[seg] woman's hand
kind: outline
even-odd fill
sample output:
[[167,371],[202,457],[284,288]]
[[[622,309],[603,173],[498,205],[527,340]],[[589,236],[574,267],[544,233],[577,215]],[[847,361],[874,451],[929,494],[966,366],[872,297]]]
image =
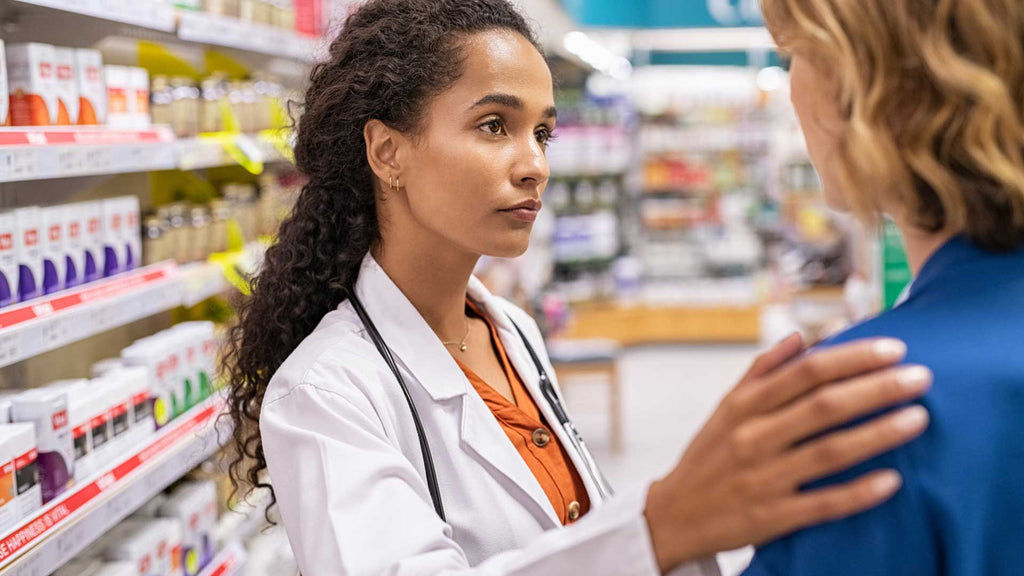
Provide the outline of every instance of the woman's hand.
[[830,349],[793,360],[803,349],[802,339],[794,335],[757,359],[748,374],[725,398],[686,451],[676,469],[649,489],[645,512],[659,566],[665,572],[681,563],[752,544],[759,544],[802,528],[861,512],[888,500],[901,486],[901,477],[894,471],[879,471],[845,484],[802,493],[801,485],[835,474],[914,439],[927,428],[928,413],[917,405],[816,439],[822,433],[878,411],[922,396],[931,385],[932,375],[925,367],[891,367],[905,358],[906,346],[895,340],[864,341]]

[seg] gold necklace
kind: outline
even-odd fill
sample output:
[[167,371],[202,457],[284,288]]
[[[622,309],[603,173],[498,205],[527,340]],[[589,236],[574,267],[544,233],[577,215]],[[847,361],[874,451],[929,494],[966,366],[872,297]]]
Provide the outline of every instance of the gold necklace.
[[461,342],[451,342],[443,341],[442,344],[447,347],[447,346],[458,345],[461,352],[466,352],[468,347],[466,343],[470,330],[470,324],[469,319],[470,318],[466,317],[466,332]]

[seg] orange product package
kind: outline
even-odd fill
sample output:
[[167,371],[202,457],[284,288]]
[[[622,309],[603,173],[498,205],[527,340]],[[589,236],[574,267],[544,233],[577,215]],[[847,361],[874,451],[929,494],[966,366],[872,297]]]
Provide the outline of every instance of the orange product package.
[[59,120],[55,55],[55,49],[52,45],[38,43],[10,44],[6,51],[7,58],[11,124],[15,126],[42,126],[57,125]]

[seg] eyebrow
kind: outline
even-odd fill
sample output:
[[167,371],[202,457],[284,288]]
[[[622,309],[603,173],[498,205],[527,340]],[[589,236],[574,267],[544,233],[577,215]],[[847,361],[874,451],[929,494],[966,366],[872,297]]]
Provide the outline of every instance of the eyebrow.
[[[474,103],[469,109],[473,109],[486,105],[493,104],[517,110],[523,110],[525,106],[522,100],[518,97],[510,94],[500,93],[493,93],[485,96]],[[557,118],[557,107],[551,106],[544,111],[543,118]]]

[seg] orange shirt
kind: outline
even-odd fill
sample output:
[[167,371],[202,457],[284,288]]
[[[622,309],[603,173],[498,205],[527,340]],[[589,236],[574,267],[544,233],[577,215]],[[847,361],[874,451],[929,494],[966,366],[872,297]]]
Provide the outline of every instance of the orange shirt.
[[581,478],[565,450],[540,413],[535,403],[508,359],[495,327],[472,302],[467,301],[467,307],[477,316],[484,320],[490,329],[492,343],[511,385],[515,404],[496,391],[466,366],[459,362],[460,367],[500,424],[502,428],[542,487],[562,524],[570,524],[586,514],[590,506],[589,498]]

